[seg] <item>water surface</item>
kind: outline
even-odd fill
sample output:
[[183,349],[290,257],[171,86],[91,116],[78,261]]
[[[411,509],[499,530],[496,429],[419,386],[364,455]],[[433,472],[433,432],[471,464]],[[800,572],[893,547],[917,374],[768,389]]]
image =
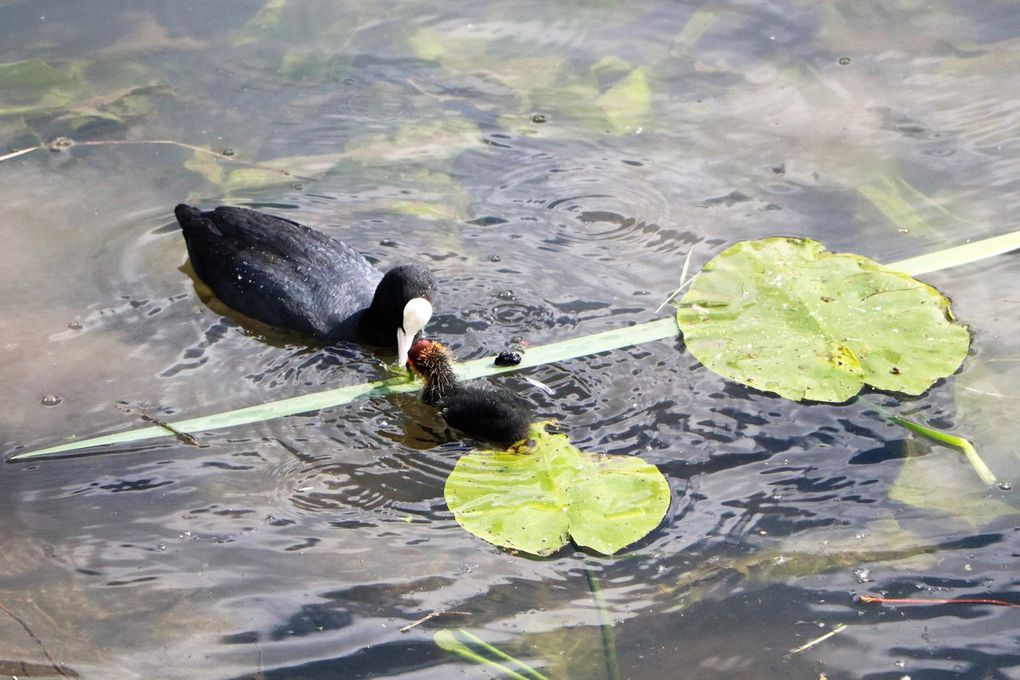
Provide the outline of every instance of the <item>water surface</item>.
[[[241,324],[194,285],[171,213],[176,202],[245,204],[298,220],[340,237],[383,266],[411,259],[426,261],[444,284],[430,332],[468,359],[513,345],[545,343],[656,319],[690,249],[694,268],[736,240],[783,234],[814,237],[833,249],[891,261],[1020,228],[1020,98],[1015,91],[1020,14],[1013,2],[863,2],[411,3],[403,2],[67,3],[36,0],[0,5],[0,65],[27,62],[0,82],[0,155],[65,136],[77,144],[0,161],[5,246],[0,278],[4,453],[142,426],[123,406],[166,419],[188,418],[380,377],[382,357],[356,346],[315,348]],[[494,676],[437,648],[432,634],[461,626],[556,678],[609,678],[601,622],[612,619],[621,678],[1008,678],[1020,673],[1015,610],[985,606],[864,607],[853,596],[1017,599],[1017,500],[1008,489],[985,488],[959,454],[888,424],[857,399],[845,405],[796,404],[728,382],[701,367],[676,338],[540,367],[501,379],[588,450],[641,456],[665,472],[674,496],[664,524],[621,556],[609,559],[568,548],[546,560],[508,554],[464,533],[445,506],[442,483],[468,448],[412,395],[378,398],[259,424],[197,434],[201,448],[168,437],[57,460],[2,466],[0,488],[6,506],[0,599],[38,638],[4,615],[4,673],[54,677],[45,654],[85,678],[429,678]],[[973,329],[973,349],[961,371],[918,398],[869,396],[916,419],[968,435],[1003,482],[1018,482],[1013,417],[1018,397],[1016,257],[1003,257],[922,277],[951,297],[958,317]],[[399,628],[439,610],[465,612],[429,621],[402,634]],[[847,628],[804,652],[789,652],[841,624]]]

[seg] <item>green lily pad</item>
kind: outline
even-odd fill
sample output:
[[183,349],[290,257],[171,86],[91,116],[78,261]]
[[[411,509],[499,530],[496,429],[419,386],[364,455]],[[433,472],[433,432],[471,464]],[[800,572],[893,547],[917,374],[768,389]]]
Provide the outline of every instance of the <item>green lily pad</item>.
[[859,255],[828,253],[820,243],[807,239],[779,237],[736,243],[708,263],[681,300],[677,318],[688,351],[703,364],[723,377],[791,399],[842,402],[854,396],[866,383],[878,389],[918,395],[938,380],[955,372],[967,354],[970,339],[967,327],[953,322],[948,299],[932,287]]
[[547,433],[543,424],[532,425],[530,439],[504,451],[484,451],[464,455],[458,461],[445,486],[446,500],[457,521],[471,533],[496,545],[542,556],[555,552],[571,538],[578,544],[605,554],[612,554],[644,536],[658,525],[668,508],[671,493],[667,481],[657,468],[635,457],[586,454],[574,447],[565,435]]

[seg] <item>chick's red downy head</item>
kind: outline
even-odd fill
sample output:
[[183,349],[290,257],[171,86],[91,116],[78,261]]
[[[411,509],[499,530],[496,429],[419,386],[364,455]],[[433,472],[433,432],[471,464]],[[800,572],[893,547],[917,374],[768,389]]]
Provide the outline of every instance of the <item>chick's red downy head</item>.
[[420,339],[413,344],[408,355],[408,364],[418,373],[426,377],[433,375],[439,371],[449,369],[449,355],[447,350],[442,344],[430,340]]

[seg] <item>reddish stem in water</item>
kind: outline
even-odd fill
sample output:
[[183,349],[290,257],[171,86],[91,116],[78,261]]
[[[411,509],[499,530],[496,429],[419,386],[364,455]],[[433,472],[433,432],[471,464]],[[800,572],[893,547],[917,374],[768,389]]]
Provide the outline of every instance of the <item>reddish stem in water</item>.
[[945,604],[981,604],[1020,608],[1020,604],[995,599],[977,598],[942,599],[902,598],[888,598],[866,595],[861,595],[857,599],[863,603],[918,605]]

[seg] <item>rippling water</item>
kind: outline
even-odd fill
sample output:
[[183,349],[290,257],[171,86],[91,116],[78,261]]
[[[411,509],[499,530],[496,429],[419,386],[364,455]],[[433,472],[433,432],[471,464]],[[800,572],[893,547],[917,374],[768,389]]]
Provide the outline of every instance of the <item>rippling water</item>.
[[[172,421],[380,378],[383,358],[355,346],[317,347],[241,321],[194,281],[171,211],[176,202],[245,204],[298,220],[345,240],[382,266],[411,259],[426,261],[443,284],[430,332],[467,359],[658,319],[690,250],[694,269],[733,241],[779,234],[817,237],[830,248],[890,261],[1020,228],[1017,61],[1020,50],[1020,10],[1010,2],[473,3],[286,2],[77,4],[35,0],[0,5],[0,65],[34,59],[35,81],[0,83],[0,155],[64,135],[77,145],[0,160],[5,246],[0,278],[4,453],[143,426],[137,412]],[[611,678],[601,624],[611,619],[620,678],[1005,678],[1020,675],[1015,609],[976,605],[866,606],[853,602],[855,592],[902,598],[1018,598],[1017,459],[1012,423],[1017,400],[1015,256],[924,276],[952,298],[957,315],[973,329],[973,351],[960,372],[915,400],[870,394],[870,399],[971,439],[1005,487],[985,489],[956,451],[910,436],[856,400],[844,405],[796,404],[727,382],[698,365],[677,338],[550,364],[499,378],[587,450],[641,456],[667,474],[673,501],[661,526],[622,555],[609,559],[568,548],[545,560],[495,550],[458,527],[443,498],[443,482],[471,442],[460,441],[411,393],[197,435],[199,447],[167,437],[67,458],[3,466],[0,487],[7,511],[0,561],[5,649],[0,674],[52,678],[51,657],[73,678],[383,678],[494,677],[433,644],[436,630],[463,627],[555,678]],[[848,627],[805,651],[790,652],[841,624]],[[400,628],[438,611],[452,612],[402,632]],[[228,153],[215,157],[158,139]]]

